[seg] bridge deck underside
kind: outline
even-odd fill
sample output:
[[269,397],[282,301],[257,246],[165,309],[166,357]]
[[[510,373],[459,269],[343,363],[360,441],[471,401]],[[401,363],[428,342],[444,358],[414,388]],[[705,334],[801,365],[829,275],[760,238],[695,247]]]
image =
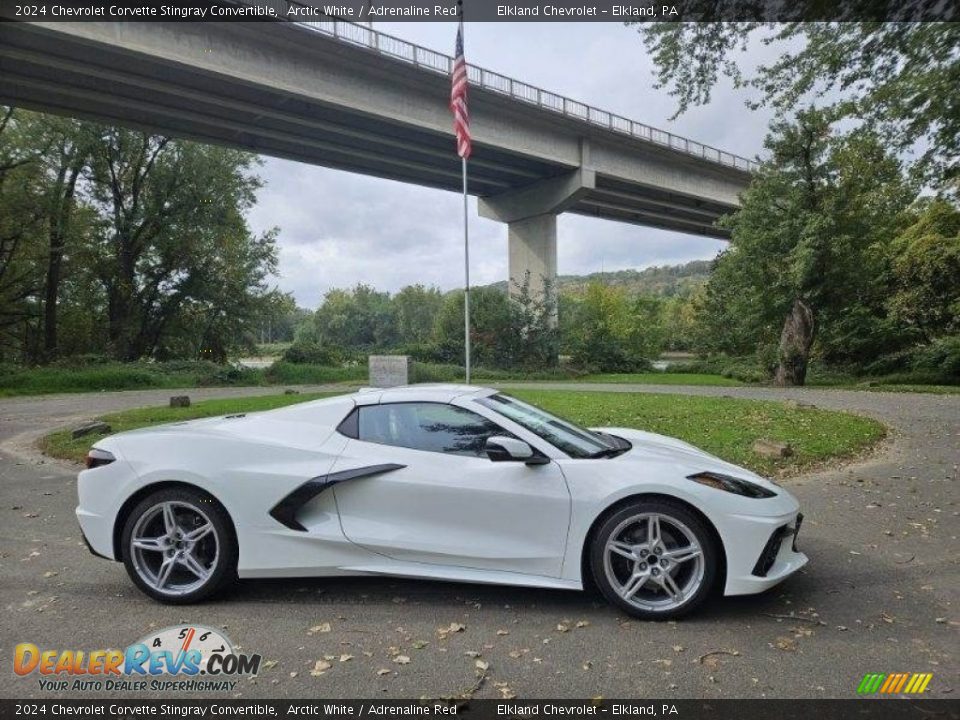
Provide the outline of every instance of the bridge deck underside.
[[[0,103],[131,127],[199,141],[225,145],[268,155],[452,191],[461,190],[460,160],[455,156],[452,133],[436,132],[258,84],[235,81],[184,63],[179,64],[102,45],[95,46],[17,23],[0,24]],[[590,216],[725,238],[725,232],[713,227],[714,220],[732,208],[633,182],[597,175],[596,186],[567,211]],[[477,142],[470,163],[470,193],[481,196],[501,194],[570,171],[572,167]]]

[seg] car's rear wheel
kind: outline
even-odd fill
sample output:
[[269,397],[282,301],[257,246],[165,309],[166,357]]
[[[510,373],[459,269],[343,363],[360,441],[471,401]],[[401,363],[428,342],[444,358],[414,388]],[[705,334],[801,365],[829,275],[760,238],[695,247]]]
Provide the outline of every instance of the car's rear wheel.
[[138,587],[149,596],[166,603],[185,604],[199,601],[213,595],[234,579],[237,559],[237,546],[229,517],[221,505],[207,494],[187,488],[167,488],[146,497],[135,506],[126,519],[121,538],[122,556],[127,572]]
[[595,583],[610,602],[636,617],[659,620],[675,618],[691,612],[706,599],[715,581],[719,549],[712,535],[699,517],[681,504],[663,500],[639,501],[622,507],[606,518],[593,537],[590,553],[590,564]]

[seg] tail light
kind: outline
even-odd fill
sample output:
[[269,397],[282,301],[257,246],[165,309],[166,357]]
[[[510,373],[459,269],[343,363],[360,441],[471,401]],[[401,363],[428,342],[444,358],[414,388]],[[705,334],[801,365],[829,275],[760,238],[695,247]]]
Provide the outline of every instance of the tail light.
[[85,459],[85,465],[87,469],[91,469],[109,464],[115,461],[115,456],[109,452],[98,448],[91,448]]

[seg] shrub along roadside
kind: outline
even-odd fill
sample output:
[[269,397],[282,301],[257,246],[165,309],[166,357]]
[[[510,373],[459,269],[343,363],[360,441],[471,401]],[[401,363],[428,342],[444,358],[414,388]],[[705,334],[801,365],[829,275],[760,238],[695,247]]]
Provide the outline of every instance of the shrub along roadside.
[[[762,473],[780,475],[794,473],[833,459],[848,457],[867,449],[885,436],[885,427],[875,420],[851,414],[804,407],[791,407],[779,402],[641,393],[605,393],[577,391],[544,391],[513,389],[511,394],[588,426],[622,426],[652,431],[680,438],[720,457]],[[270,409],[334,394],[283,395],[203,401],[188,408],[159,407],[138,409],[106,415],[101,418],[116,432],[172,421]],[[80,462],[95,439],[88,437],[73,440],[68,429],[47,435],[39,444],[44,452],[54,457]],[[776,460],[760,457],[750,449],[758,437],[790,443],[796,453],[791,458]]]
[[[249,368],[204,362],[171,361],[160,363],[136,363],[92,362],[86,365],[53,365],[35,368],[0,365],[0,397],[9,396],[147,389],[204,387],[338,384],[365,385],[368,381],[366,361],[336,366],[279,361],[267,369]],[[499,370],[480,367],[473,369],[472,381],[480,383],[515,381],[576,381],[602,383],[731,386],[762,382],[764,375],[758,367],[741,358],[713,358],[671,364],[666,372],[610,374],[591,374],[565,365],[539,371]],[[887,391],[960,393],[958,380],[930,370],[911,370],[880,376],[861,377],[813,366],[808,375],[808,385]],[[460,365],[413,362],[412,382],[463,382],[463,369]]]
[[251,369],[200,361],[195,362],[179,361],[152,363],[126,363],[90,361],[82,364],[54,364],[42,367],[26,368],[9,365],[0,366],[0,396],[141,389],[263,384],[261,370]]
[[[367,384],[368,372],[365,360],[360,362],[337,366],[280,361],[265,369],[201,362],[136,363],[92,362],[82,365],[55,365],[33,368],[0,365],[0,397],[6,396],[190,387],[296,385],[348,383],[354,385]],[[534,372],[496,370],[474,368],[473,379],[480,381],[515,380],[568,380],[581,378],[583,374],[573,370],[557,368]],[[413,382],[463,382],[463,370],[461,366],[413,362],[412,367]]]

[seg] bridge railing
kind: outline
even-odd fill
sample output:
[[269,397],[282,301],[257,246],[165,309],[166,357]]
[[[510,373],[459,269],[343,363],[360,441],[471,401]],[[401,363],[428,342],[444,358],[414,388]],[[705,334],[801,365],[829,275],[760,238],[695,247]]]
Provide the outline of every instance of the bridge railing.
[[[554,112],[712,162],[750,172],[757,170],[758,162],[716,148],[612,113],[477,66],[468,63],[468,79],[472,85]],[[452,69],[453,57],[352,22],[331,20],[311,21],[297,20],[295,24],[344,42],[360,46],[426,70],[449,75]]]

